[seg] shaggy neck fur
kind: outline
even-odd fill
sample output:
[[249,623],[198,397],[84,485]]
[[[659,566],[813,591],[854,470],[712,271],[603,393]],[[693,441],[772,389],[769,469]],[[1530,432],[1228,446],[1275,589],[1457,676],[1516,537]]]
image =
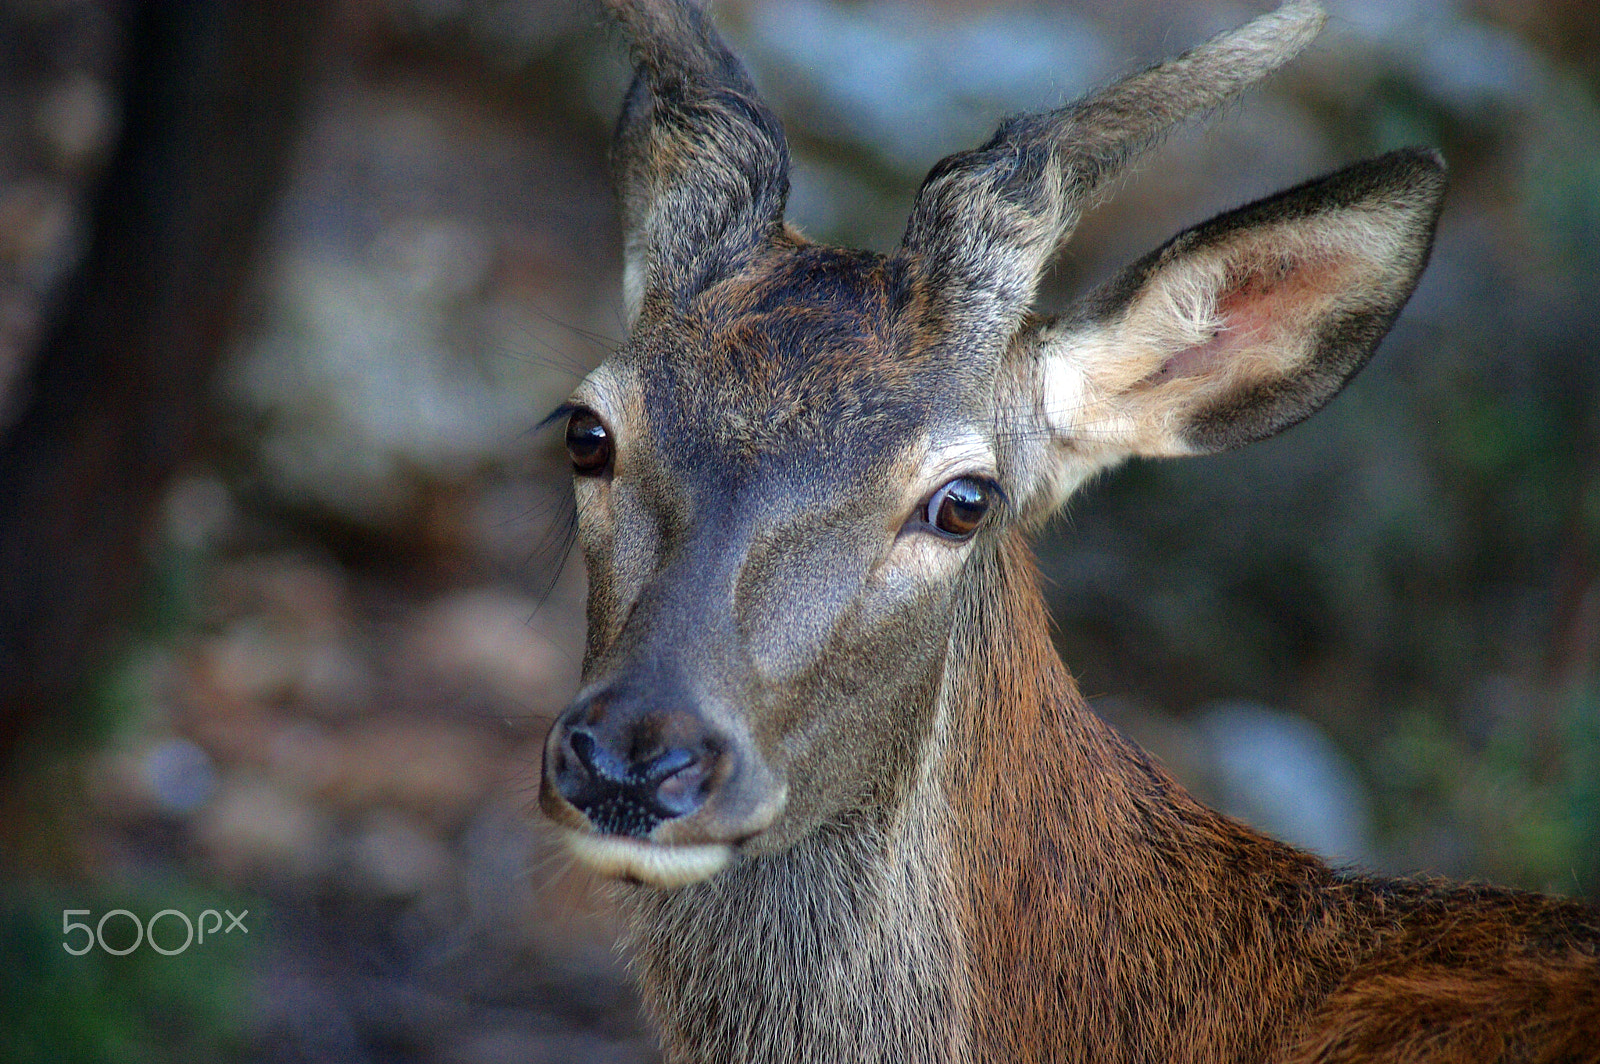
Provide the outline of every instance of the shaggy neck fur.
[[643,993],[662,1030],[666,1059],[671,1062],[789,1062],[793,1063],[966,1061],[970,1000],[952,898],[947,826],[924,793],[910,798],[892,819],[860,814],[820,829],[783,854],[744,862],[705,882],[674,891],[630,888],[625,902]]
[[974,1032],[974,1059],[986,1061],[1259,1061],[1296,1030],[1293,1021],[1329,992],[1349,962],[1348,890],[1322,862],[1271,841],[1199,805],[1159,767],[1090,712],[1054,651],[1030,555],[1015,541],[998,558],[986,601],[979,601],[957,622],[966,631],[955,645],[971,658],[950,663],[960,683],[951,702],[964,708],[955,720],[947,790],[958,813],[954,860],[975,1014],[997,1018]]

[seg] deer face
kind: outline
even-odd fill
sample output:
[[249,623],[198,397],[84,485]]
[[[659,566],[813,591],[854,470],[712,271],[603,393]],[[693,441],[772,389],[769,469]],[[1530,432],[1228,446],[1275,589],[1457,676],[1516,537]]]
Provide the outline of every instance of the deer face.
[[1299,2],[1055,114],[1009,120],[987,145],[940,162],[919,192],[902,246],[889,256],[808,245],[782,226],[788,157],[780,128],[696,7],[684,3],[614,0],[640,71],[617,132],[616,160],[625,217],[630,340],[573,393],[567,429],[590,592],[585,686],[548,738],[540,802],[584,861],[606,874],[667,887],[704,879],[740,856],[761,858],[846,815],[890,816],[928,744],[961,596],[974,593],[976,562],[1016,526],[1036,523],[1090,475],[1130,457],[1203,454],[1269,436],[1319,409],[1360,369],[1409,295],[1426,257],[1443,190],[1443,168],[1430,151],[1396,151],[1188,229],[1052,321],[1028,314],[1039,275],[1096,187],[1176,120],[1219,103],[1292,56],[1321,24],[1317,8]]
[[902,260],[799,245],[775,251],[751,271],[701,294],[683,311],[647,306],[627,347],[588,378],[573,395],[571,420],[581,540],[591,580],[586,687],[552,734],[546,760],[545,810],[579,835],[606,869],[656,882],[696,877],[738,847],[752,854],[780,848],[842,810],[879,805],[916,757],[939,682],[950,612],[964,563],[1004,510],[986,382],[968,382],[928,324],[921,282]]

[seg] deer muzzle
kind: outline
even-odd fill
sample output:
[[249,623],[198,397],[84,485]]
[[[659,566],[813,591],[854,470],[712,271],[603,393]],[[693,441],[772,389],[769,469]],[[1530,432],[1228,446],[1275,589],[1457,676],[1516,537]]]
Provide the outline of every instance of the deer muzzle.
[[612,681],[590,689],[566,710],[553,727],[545,746],[540,806],[563,830],[564,841],[581,862],[604,875],[667,888],[709,877],[733,860],[737,846],[766,830],[784,806],[785,789],[737,724],[719,723],[677,684],[661,682],[657,675],[649,682]]

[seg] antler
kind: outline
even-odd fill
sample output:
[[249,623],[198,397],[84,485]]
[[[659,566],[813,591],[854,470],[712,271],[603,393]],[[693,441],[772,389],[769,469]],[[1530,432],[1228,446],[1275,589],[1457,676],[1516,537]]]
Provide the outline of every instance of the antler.
[[916,200],[901,247],[921,260],[935,290],[944,293],[944,309],[955,316],[952,332],[970,344],[974,337],[994,356],[1002,350],[1031,304],[1041,274],[1096,192],[1186,118],[1218,107],[1295,56],[1318,33],[1326,16],[1314,0],[1293,0],[1276,11],[1055,112],[1010,117],[983,147],[949,156],[931,170]]
[[788,190],[789,155],[781,124],[759,99],[745,69],[724,44],[702,10],[689,0],[603,0],[603,7],[628,37],[636,75],[613,141],[613,161],[625,228],[625,294],[630,321],[648,298],[664,298],[679,304],[742,262],[780,229]]

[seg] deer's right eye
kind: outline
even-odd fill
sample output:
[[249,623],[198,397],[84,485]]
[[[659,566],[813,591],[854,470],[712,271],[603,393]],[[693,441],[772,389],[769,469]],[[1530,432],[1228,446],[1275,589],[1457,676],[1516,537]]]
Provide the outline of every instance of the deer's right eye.
[[942,486],[927,502],[925,516],[926,524],[947,538],[961,540],[970,538],[981,525],[991,506],[991,488],[981,480],[973,477],[959,477]]
[[575,475],[583,476],[598,476],[608,471],[612,463],[614,448],[612,437],[597,414],[587,408],[574,411],[569,417],[566,429],[566,445]]

